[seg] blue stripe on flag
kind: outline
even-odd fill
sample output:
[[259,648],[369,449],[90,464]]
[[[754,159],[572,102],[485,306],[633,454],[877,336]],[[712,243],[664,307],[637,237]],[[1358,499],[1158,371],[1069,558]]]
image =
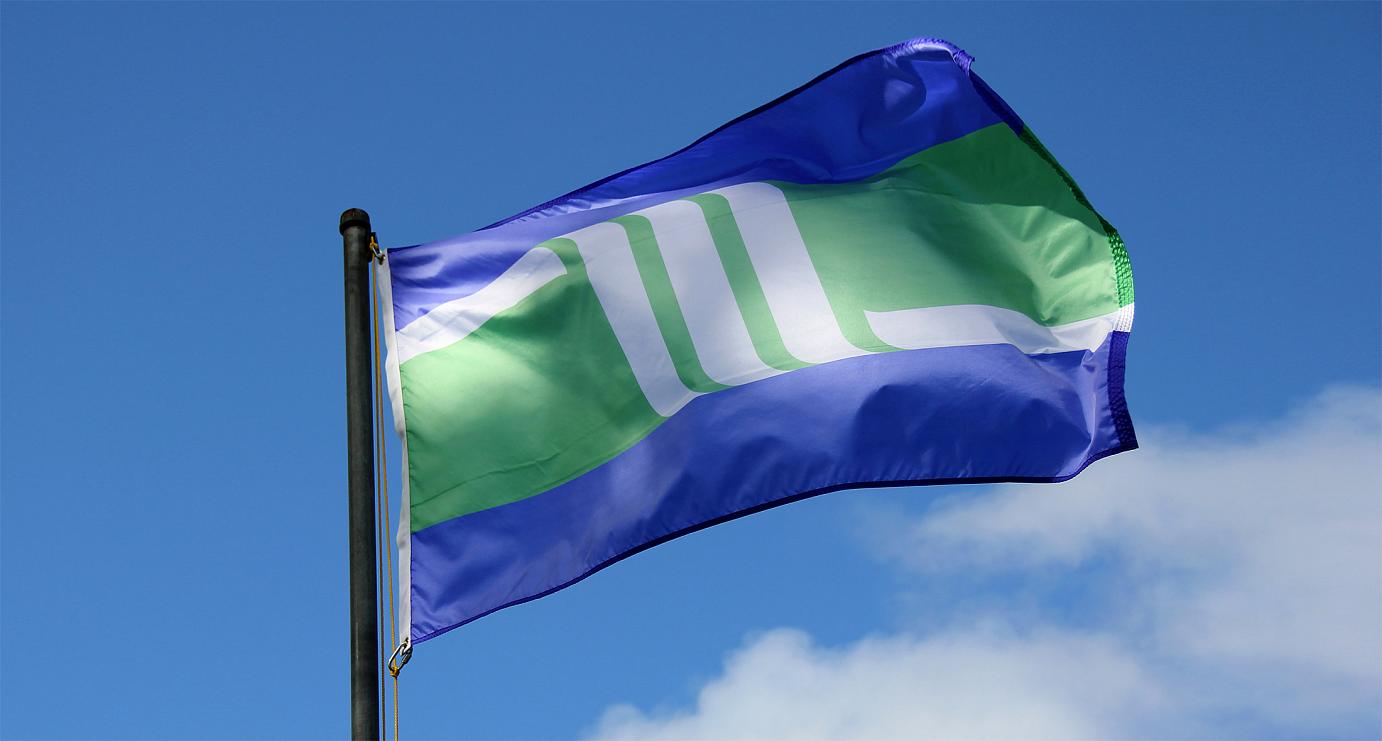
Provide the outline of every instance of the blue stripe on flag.
[[532,246],[583,227],[670,200],[724,186],[752,181],[777,180],[806,184],[848,182],[875,175],[912,154],[1003,121],[1020,130],[1022,121],[983,82],[969,72],[970,56],[945,41],[918,39],[855,57],[805,85],[725,125],[674,154],[606,178],[479,231],[453,238],[389,251],[396,328],[401,329],[441,303],[468,295],[492,281]]
[[434,525],[411,535],[412,638],[425,640],[499,609],[543,596],[639,551],[696,530],[799,499],[845,488],[1009,481],[1050,482],[1068,479],[1098,458],[1137,447],[1123,399],[1123,358],[1128,335],[1117,331],[1096,351],[1027,356],[1008,345],[971,346],[875,354],[808,368],[698,398],[632,448],[594,471],[539,495]]

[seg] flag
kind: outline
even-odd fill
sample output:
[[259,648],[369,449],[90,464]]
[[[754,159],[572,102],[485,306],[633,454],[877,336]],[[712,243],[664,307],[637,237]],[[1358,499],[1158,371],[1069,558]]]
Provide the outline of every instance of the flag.
[[396,426],[404,441],[405,498],[399,535],[402,612],[414,644],[500,609],[557,591],[634,553],[708,526],[815,495],[850,488],[950,483],[1063,481],[1099,458],[1137,447],[1123,395],[1124,354],[1133,314],[1133,285],[1124,243],[1016,114],[971,69],[971,56],[943,40],[921,39],[860,55],[664,158],[621,172],[468,235],[388,251],[380,287],[387,320],[388,376]]

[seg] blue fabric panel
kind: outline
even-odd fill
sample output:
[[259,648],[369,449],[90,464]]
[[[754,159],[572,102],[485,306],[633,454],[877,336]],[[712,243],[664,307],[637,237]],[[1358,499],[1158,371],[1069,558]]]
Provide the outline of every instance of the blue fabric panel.
[[697,398],[642,441],[598,469],[539,495],[434,525],[412,535],[412,639],[425,640],[501,608],[544,596],[643,549],[719,522],[832,490],[862,487],[1009,481],[1052,482],[1070,478],[1096,459],[1137,447],[1121,391],[1127,335],[1115,332],[1098,351],[1028,356],[1005,344],[875,354],[815,366]]
[[848,182],[875,175],[911,154],[1003,121],[1020,131],[1021,121],[983,82],[969,72],[970,56],[945,41],[918,39],[853,58],[800,88],[729,123],[674,154],[609,177],[479,231],[453,238],[389,251],[396,328],[401,329],[437,305],[472,293],[490,282],[531,247],[547,239],[665,201],[715,188],[748,181],[779,180],[805,184]]

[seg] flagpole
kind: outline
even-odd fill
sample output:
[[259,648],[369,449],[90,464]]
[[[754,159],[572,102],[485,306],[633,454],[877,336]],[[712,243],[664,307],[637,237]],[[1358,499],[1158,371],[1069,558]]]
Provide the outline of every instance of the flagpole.
[[343,238],[348,469],[349,602],[351,681],[351,731],[353,740],[377,740],[380,735],[380,711],[378,694],[379,658],[375,561],[374,466],[371,372],[369,269],[372,254],[370,246],[371,226],[367,212],[353,208],[341,213],[339,230]]

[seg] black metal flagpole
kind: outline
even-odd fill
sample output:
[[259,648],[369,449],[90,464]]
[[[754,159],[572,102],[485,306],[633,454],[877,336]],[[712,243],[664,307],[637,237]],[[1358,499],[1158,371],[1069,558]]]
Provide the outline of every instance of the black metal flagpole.
[[374,460],[372,411],[369,265],[373,258],[370,246],[371,226],[367,212],[353,208],[341,213],[339,229],[343,238],[344,256],[346,381],[348,461],[350,647],[351,669],[351,731],[355,741],[380,738],[380,708],[376,685],[380,674],[378,641],[374,491]]

